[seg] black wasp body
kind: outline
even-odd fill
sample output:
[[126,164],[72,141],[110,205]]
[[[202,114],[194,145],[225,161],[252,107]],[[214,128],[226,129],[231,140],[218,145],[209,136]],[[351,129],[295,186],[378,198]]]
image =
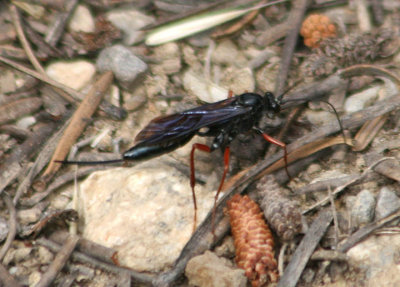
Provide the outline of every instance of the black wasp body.
[[172,151],[187,143],[196,135],[208,137],[215,137],[210,147],[210,151],[220,148],[225,149],[238,134],[246,132],[254,128],[259,131],[258,124],[265,111],[270,115],[280,111],[280,106],[279,102],[272,93],[268,92],[263,96],[253,93],[246,93],[217,102],[205,105],[178,113],[156,118],[149,123],[137,136],[135,146],[130,149],[123,154],[123,160],[139,160],[152,158]]
[[229,145],[238,134],[254,130],[264,137],[264,139],[283,148],[287,174],[287,156],[286,145],[264,133],[258,126],[261,119],[265,113],[270,117],[275,113],[280,112],[280,98],[276,99],[271,92],[266,92],[264,96],[254,93],[246,93],[217,102],[203,105],[198,107],[181,112],[165,116],[158,117],[152,120],[135,138],[135,145],[124,153],[122,159],[96,162],[62,161],[57,162],[69,164],[102,164],[150,159],[170,152],[184,145],[188,142],[196,135],[207,137],[214,137],[211,146],[197,143],[193,144],[190,159],[190,182],[195,210],[194,215],[194,229],[196,225],[197,206],[194,187],[195,186],[194,151],[197,149],[206,152],[211,152],[220,147],[224,152],[224,170],[220,184],[215,197],[213,216],[215,213],[216,202],[223,185],[229,166],[229,158],[230,152]]

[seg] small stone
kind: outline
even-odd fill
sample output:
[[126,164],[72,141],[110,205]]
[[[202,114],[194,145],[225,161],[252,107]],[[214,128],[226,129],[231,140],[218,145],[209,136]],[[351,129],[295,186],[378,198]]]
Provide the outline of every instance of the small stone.
[[381,88],[381,86],[376,86],[371,88],[370,88],[358,93],[352,95],[346,99],[344,106],[346,113],[352,113],[361,110],[378,97],[378,94]]
[[69,29],[75,32],[80,32],[91,33],[95,32],[95,21],[90,11],[86,6],[82,5],[78,5],[75,10],[69,22]]
[[391,264],[391,265],[380,270],[373,276],[368,280],[368,285],[365,286],[370,286],[389,287],[400,286],[400,276],[399,278],[400,270],[400,266],[397,264]]
[[140,59],[130,50],[124,46],[120,45],[115,45],[104,49],[101,51],[96,62],[98,69],[103,72],[110,70],[114,73],[115,77],[119,80],[121,84],[125,89],[129,89],[133,87],[135,83],[135,80],[138,80],[140,76],[146,72],[147,68],[147,64]]
[[375,213],[378,220],[383,218],[400,209],[400,198],[396,195],[394,191],[393,191],[387,187],[383,187],[380,191],[378,195]]
[[247,279],[244,274],[244,270],[233,268],[231,263],[226,259],[220,258],[210,251],[206,251],[203,255],[196,256],[189,261],[185,270],[185,274],[189,280],[189,285],[204,287],[245,287],[247,283]]
[[135,89],[135,91],[134,95],[128,95],[124,93],[124,108],[129,112],[138,110],[141,107],[146,103],[147,99],[145,92],[145,90],[141,87],[139,87]]
[[215,249],[215,254],[220,257],[231,257],[231,258],[235,257],[235,253],[234,240],[232,236],[227,236],[229,237],[225,237],[225,238],[220,246],[217,246]]
[[38,249],[38,258],[37,256],[38,261],[42,264],[50,264],[52,261],[54,257],[53,253],[51,252],[46,248],[42,246],[39,246]]
[[307,110],[305,114],[306,117],[309,122],[313,125],[317,126],[330,124],[331,123],[337,121],[335,114],[331,113],[327,111],[323,111]]
[[106,19],[111,22],[114,26],[123,31],[124,35],[123,39],[123,43],[128,46],[132,45],[143,39],[143,31],[141,31],[142,28],[151,24],[155,22],[154,18],[144,14],[134,9],[127,8],[129,9],[116,9],[111,11],[106,14]]
[[0,242],[4,242],[2,241],[7,237],[9,230],[8,223],[6,219],[4,217],[0,216]]
[[173,42],[172,42],[156,47],[153,50],[155,59],[158,63],[152,67],[153,73],[164,73],[168,75],[174,74],[180,71],[182,67],[181,62],[179,46]]
[[255,81],[253,73],[250,68],[243,68],[241,69],[230,67],[223,72],[224,77],[221,80],[221,85],[232,91],[234,95],[238,95],[247,92],[253,92],[255,89]]
[[19,265],[20,266],[16,266],[10,267],[9,272],[10,274],[16,278],[22,277],[23,278],[27,278],[28,276],[31,272],[31,270],[25,266]]
[[212,54],[212,61],[217,64],[230,66],[234,65],[240,67],[247,66],[247,60],[243,54],[241,53],[233,42],[229,40],[225,40],[221,42],[220,42],[215,49]]
[[361,224],[366,224],[372,221],[374,217],[375,198],[374,197],[373,193],[368,190],[363,190],[357,194],[354,204],[351,209],[351,217],[353,221],[353,224],[357,226]]
[[39,281],[40,281],[42,274],[38,271],[33,271],[29,276],[28,283],[29,281],[29,286],[36,286]]
[[188,70],[183,77],[183,83],[185,90],[193,94],[203,101],[209,103],[211,103],[226,99],[227,99],[229,92],[228,90],[209,81],[200,76],[191,70]]
[[91,81],[95,74],[96,70],[95,66],[91,63],[87,61],[81,60],[69,62],[61,61],[55,62],[51,64],[46,68],[46,72],[48,76],[57,81],[69,87],[74,89],[79,90],[88,85]]
[[307,174],[311,174],[320,172],[322,169],[320,165],[318,164],[313,163],[315,164],[310,164],[308,168],[307,169]]
[[[349,257],[349,263],[359,268],[361,272],[365,272],[366,278],[373,278],[378,275],[381,271],[389,268],[394,265],[398,265],[398,253],[400,246],[400,234],[394,234],[389,236],[379,236],[371,235],[364,240],[360,242],[353,247],[346,253]],[[378,285],[374,284],[369,284],[366,282],[365,286],[398,286],[396,285],[386,285],[386,281],[381,281]],[[391,278],[387,278],[387,280],[391,280]]]
[[16,126],[22,129],[27,129],[32,126],[37,122],[35,117],[33,116],[28,116],[20,119],[16,122]]
[[37,222],[39,220],[42,213],[42,211],[40,208],[36,208],[34,207],[30,209],[20,210],[17,212],[17,216],[20,224],[24,225]]
[[16,263],[26,260],[31,253],[32,251],[32,247],[21,247],[17,249],[16,248],[13,255],[13,259],[12,261]]

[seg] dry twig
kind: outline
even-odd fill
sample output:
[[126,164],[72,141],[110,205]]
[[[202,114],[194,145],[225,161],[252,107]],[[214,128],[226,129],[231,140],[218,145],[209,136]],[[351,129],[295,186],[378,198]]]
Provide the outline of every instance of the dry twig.
[[5,202],[9,212],[9,229],[8,233],[7,238],[0,251],[0,261],[3,259],[11,245],[16,235],[17,231],[17,216],[14,204],[9,196],[6,192],[3,192],[3,198]]
[[50,286],[53,281],[69,259],[78,242],[79,238],[71,234],[66,240],[61,248],[52,262],[49,266],[47,270],[43,275],[40,280],[35,287],[45,287]]
[[332,220],[332,214],[329,209],[321,212],[312,224],[301,242],[293,255],[289,264],[286,268],[277,286],[280,287],[287,287],[296,286],[297,282],[314,250],[329,226]]
[[42,177],[46,180],[52,177],[53,174],[60,168],[61,164],[54,161],[57,160],[64,160],[73,144],[80,135],[88,123],[87,119],[91,118],[97,107],[99,105],[104,94],[107,90],[112,82],[113,76],[112,72],[105,72],[102,76],[91,89],[76,111],[71,120],[69,125],[66,129],[53,155],[49,165]]

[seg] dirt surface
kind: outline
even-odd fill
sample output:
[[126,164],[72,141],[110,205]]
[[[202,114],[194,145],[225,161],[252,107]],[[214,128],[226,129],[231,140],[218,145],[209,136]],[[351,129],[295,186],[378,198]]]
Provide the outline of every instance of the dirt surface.
[[[95,1],[0,1],[0,206],[0,259],[0,286],[251,286],[398,286],[400,191],[399,89],[400,1],[314,1],[296,0],[264,7],[265,1],[257,1],[249,6],[248,1]],[[217,136],[243,122],[243,113],[221,121],[228,96],[254,92],[264,97],[267,90],[272,92],[281,110],[266,106],[257,127],[237,135],[230,145],[229,163],[222,147],[210,153],[197,151],[194,159],[198,206],[197,229],[192,235],[193,207],[190,180],[192,173],[190,162],[193,143],[212,146],[215,136],[186,138],[187,133],[205,134],[213,123],[206,116],[219,123]],[[272,233],[247,226],[242,233],[247,239],[268,233],[259,249],[245,246],[232,237],[226,207],[230,198],[237,193],[247,194],[262,207],[253,214],[265,219]],[[156,142],[163,155],[139,165],[135,161],[124,164],[121,155],[136,144],[147,140],[154,135],[161,136]],[[118,160],[112,165],[71,165],[56,163],[67,159],[71,161],[93,161]],[[201,116],[165,116],[201,106],[204,111]],[[213,209],[214,196],[220,184],[225,165],[228,169],[217,207]],[[254,250],[274,251],[274,263],[260,262],[265,258]],[[167,140],[166,125],[181,136]],[[235,249],[241,250],[241,262],[235,262]],[[204,104],[226,101],[207,110]],[[183,147],[166,152],[170,143]],[[132,166],[131,170],[113,168],[122,165]],[[200,122],[200,128],[187,128]]]

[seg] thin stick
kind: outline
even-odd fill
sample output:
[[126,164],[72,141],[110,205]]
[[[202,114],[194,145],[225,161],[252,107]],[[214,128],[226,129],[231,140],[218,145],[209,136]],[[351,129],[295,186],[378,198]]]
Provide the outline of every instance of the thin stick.
[[[346,188],[358,182],[363,178],[371,171],[373,171],[374,167],[382,162],[388,160],[392,160],[396,158],[390,157],[385,157],[380,159],[368,167],[361,175],[354,179],[338,187],[333,191],[332,196],[335,196],[341,192]],[[330,197],[328,196],[323,199],[310,207],[303,211],[303,215],[313,210],[318,207],[322,206],[326,204],[330,201]]]
[[400,210],[399,212],[398,210],[388,216],[377,221],[369,224],[363,227],[356,232],[351,235],[347,240],[339,245],[338,250],[340,252],[346,252],[352,247],[356,244],[364,239],[370,234],[377,229],[400,217]]
[[28,57],[28,58],[37,71],[41,73],[41,74],[45,74],[45,72],[39,61],[37,59],[33,52],[33,51],[29,43],[26,38],[22,28],[21,19],[18,10],[15,5],[11,4],[10,7],[10,11],[13,22],[14,25],[19,39]]
[[335,234],[335,248],[336,248],[339,242],[339,228],[337,212],[336,207],[334,201],[334,196],[333,196],[331,187],[329,185],[328,190],[328,194],[331,206],[331,210],[332,210],[334,226]]
[[15,280],[8,271],[1,263],[0,266],[0,284],[1,286],[14,287],[22,287],[22,285],[21,285],[16,281]]
[[61,93],[60,95],[66,100],[70,103],[75,104],[79,101],[80,95],[80,93],[71,88],[68,87],[48,77],[48,76],[32,70],[22,65],[8,59],[4,57],[0,56],[0,61],[22,72],[40,80],[51,86],[58,88],[66,92],[67,93]]
[[289,16],[291,29],[289,30],[284,43],[280,68],[275,87],[275,95],[281,95],[284,91],[287,80],[290,64],[297,41],[302,21],[309,1],[307,0],[295,0],[292,6],[291,11]]
[[332,220],[332,214],[329,209],[324,211],[322,211],[314,221],[293,255],[291,260],[289,264],[286,268],[283,275],[278,283],[277,287],[292,287],[296,286],[298,280],[317,245],[320,241],[323,235],[324,235]]
[[17,231],[17,216],[15,207],[10,197],[7,192],[3,192],[3,199],[6,204],[7,207],[9,212],[9,230],[6,241],[5,242],[0,251],[0,260],[2,260],[10,247],[16,235]]
[[93,86],[79,106],[72,118],[70,124],[66,129],[53,155],[50,163],[48,167],[45,171],[42,177],[46,179],[51,177],[62,165],[54,161],[58,160],[64,160],[73,144],[81,134],[87,123],[87,118],[91,117],[100,103],[104,94],[109,87],[113,79],[113,76],[112,72],[105,72],[102,76]]
[[[83,253],[75,250],[72,254],[72,259],[75,260],[86,263],[100,269],[117,274],[123,272],[128,271],[133,278],[140,283],[145,283],[149,285],[153,278],[151,275],[145,274],[138,272],[125,268],[114,265],[108,264],[104,262],[91,257]],[[43,238],[41,238],[35,241],[41,245],[46,247],[54,252],[58,252],[61,247],[57,244],[50,240]]]
[[59,251],[47,270],[43,275],[40,280],[34,287],[44,287],[51,286],[51,284],[64,266],[70,257],[78,242],[79,237],[74,235],[70,235],[67,239],[62,247]]

